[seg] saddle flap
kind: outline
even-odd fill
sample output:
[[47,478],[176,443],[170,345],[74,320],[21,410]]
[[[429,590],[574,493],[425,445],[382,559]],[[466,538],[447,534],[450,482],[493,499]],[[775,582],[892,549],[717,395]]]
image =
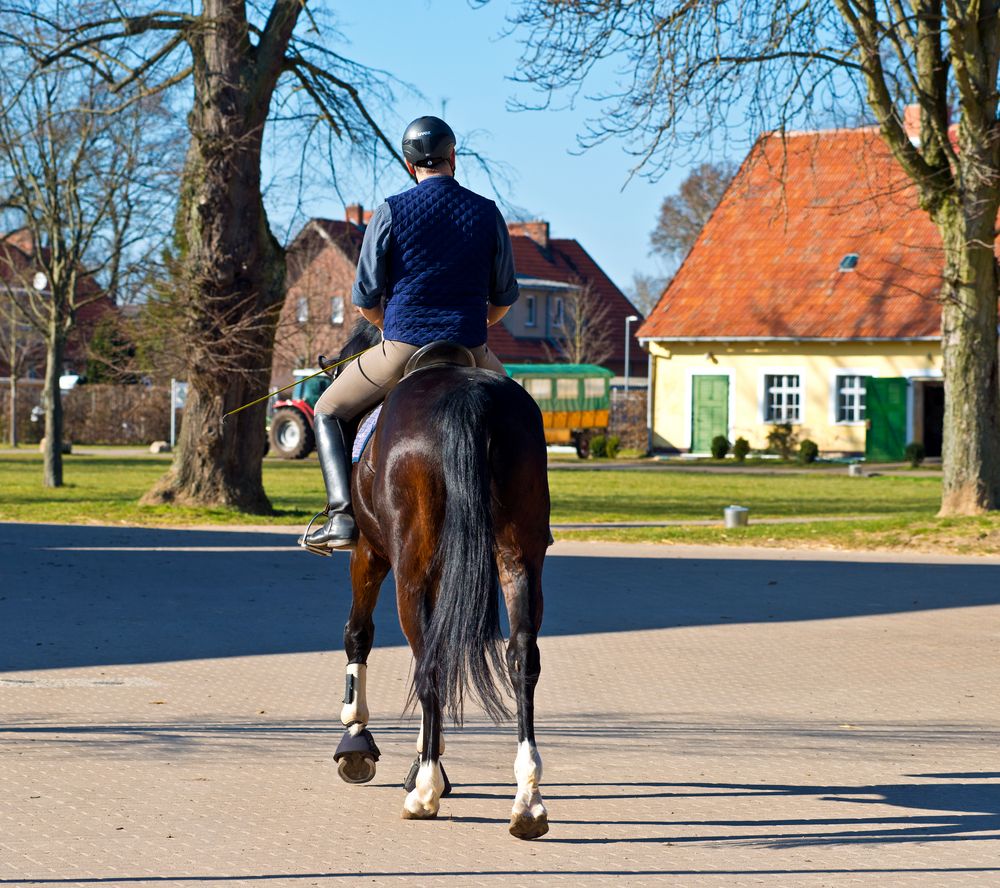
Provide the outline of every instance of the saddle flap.
[[470,367],[476,367],[475,357],[468,348],[460,344],[444,340],[440,340],[428,344],[420,348],[410,357],[405,366],[403,376],[407,376],[416,371],[439,365],[452,365]]

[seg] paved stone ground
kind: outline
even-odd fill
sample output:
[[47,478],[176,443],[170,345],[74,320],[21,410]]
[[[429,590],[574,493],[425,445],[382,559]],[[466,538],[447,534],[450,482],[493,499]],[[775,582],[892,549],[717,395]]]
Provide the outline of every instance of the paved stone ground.
[[343,659],[337,640],[347,607],[346,557],[321,560],[290,549],[287,534],[0,525],[0,885],[169,886],[453,885],[909,886],[996,885],[1000,880],[1000,656],[1000,561],[922,557],[892,562],[886,556],[559,543],[546,566],[547,613],[537,717],[552,831],[538,842],[520,843],[505,832],[512,793],[513,733],[476,720],[448,734],[447,767],[456,788],[435,823],[403,822],[399,815],[416,726],[402,715],[411,658],[402,644],[388,593],[378,612],[379,642],[369,666],[373,729],[384,754],[374,783],[358,788],[339,782],[330,758],[338,738]]

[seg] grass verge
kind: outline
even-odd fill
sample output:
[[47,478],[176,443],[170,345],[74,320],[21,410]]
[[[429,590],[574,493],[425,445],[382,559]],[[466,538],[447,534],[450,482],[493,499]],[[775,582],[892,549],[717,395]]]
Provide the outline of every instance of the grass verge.
[[[640,521],[720,521],[723,507],[736,502],[751,508],[751,526],[737,531],[695,526],[557,531],[557,538],[675,543],[858,548],[916,548],[938,551],[1000,554],[1000,517],[936,519],[941,483],[937,477],[886,476],[858,479],[841,475],[680,473],[659,471],[652,465],[649,470],[550,472],[553,524]],[[227,509],[138,506],[138,499],[168,467],[164,460],[140,456],[117,458],[72,455],[65,459],[65,487],[53,490],[41,488],[41,457],[33,453],[0,456],[0,520],[151,525],[236,524],[304,524],[323,503],[321,476],[314,458],[301,462],[265,460],[264,483],[276,511],[272,517],[247,516]],[[753,525],[760,518],[804,520],[797,524]],[[802,519],[821,518],[842,520],[815,522]]]

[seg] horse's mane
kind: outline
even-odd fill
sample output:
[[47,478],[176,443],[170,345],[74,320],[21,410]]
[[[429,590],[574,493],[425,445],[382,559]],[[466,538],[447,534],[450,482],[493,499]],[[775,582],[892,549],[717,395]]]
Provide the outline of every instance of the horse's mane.
[[379,343],[381,339],[381,332],[375,325],[360,316],[351,331],[349,338],[338,356],[339,361],[353,356]]
[[[375,326],[362,317],[359,317],[352,329],[348,340],[338,356],[337,361],[341,361],[354,356],[378,344],[382,337],[381,331]],[[353,445],[359,426],[367,411],[364,411],[352,420],[342,424],[343,430],[349,453]],[[333,371],[335,376],[339,374],[343,367],[338,367]]]

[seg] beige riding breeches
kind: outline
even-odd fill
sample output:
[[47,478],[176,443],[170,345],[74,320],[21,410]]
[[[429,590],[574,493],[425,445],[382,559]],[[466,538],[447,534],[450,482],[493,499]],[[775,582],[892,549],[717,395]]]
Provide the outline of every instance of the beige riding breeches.
[[[346,422],[381,401],[400,380],[406,363],[420,347],[397,341],[385,340],[378,345],[344,366],[317,402],[314,412],[331,415]],[[476,366],[506,375],[506,371],[497,357],[484,345],[470,350],[475,358]]]

